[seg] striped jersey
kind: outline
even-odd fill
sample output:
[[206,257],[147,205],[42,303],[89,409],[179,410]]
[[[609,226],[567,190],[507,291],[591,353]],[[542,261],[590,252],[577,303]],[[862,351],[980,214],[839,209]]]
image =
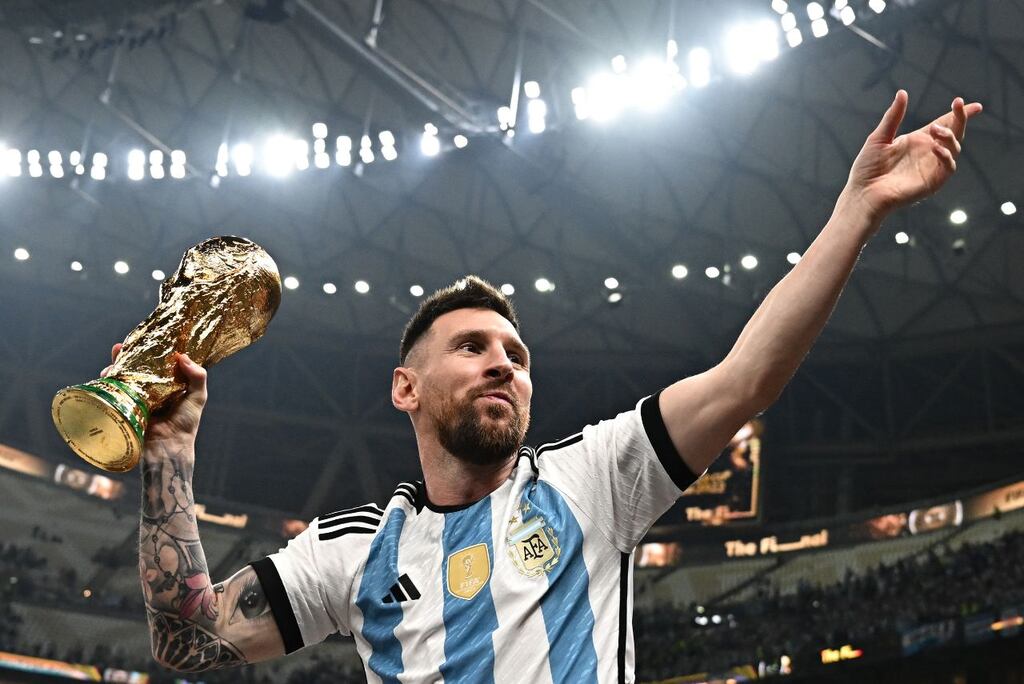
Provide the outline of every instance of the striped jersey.
[[498,489],[475,503],[457,506],[434,506],[421,482],[401,484],[383,510],[372,503],[321,516],[277,553],[253,563],[289,653],[337,633],[353,636],[369,682],[632,682],[634,678],[632,615],[632,552],[649,528],[696,478],[676,453],[658,407],[659,393],[641,400],[635,408],[559,441],[536,448],[521,446],[514,471]]

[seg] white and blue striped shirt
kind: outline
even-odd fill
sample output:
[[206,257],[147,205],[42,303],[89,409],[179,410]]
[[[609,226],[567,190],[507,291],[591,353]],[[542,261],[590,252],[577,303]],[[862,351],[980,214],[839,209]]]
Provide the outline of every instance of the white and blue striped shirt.
[[676,452],[663,422],[656,393],[613,419],[599,422],[568,438],[536,448],[522,447],[510,478],[488,496],[470,505],[444,507],[431,504],[422,483],[401,484],[384,509],[371,504],[322,516],[278,553],[254,563],[288,652],[319,642],[332,633],[353,634],[369,682],[633,682],[632,553],[648,529],[695,479]]

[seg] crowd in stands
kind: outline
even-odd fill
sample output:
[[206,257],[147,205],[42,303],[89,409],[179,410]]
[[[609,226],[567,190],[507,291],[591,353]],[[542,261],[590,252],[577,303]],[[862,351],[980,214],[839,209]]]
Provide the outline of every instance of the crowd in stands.
[[[648,681],[697,672],[722,671],[737,665],[777,662],[780,656],[852,642],[865,643],[888,639],[897,643],[901,632],[923,624],[1024,603],[1024,532],[1010,532],[994,541],[980,544],[965,543],[954,550],[940,543],[917,556],[882,565],[860,576],[848,571],[843,581],[826,587],[802,582],[795,593],[781,594],[773,584],[770,571],[753,588],[754,597],[729,605],[690,606],[635,610],[634,622],[638,681]],[[48,560],[30,547],[7,543],[0,545],[0,650],[108,667],[151,672],[156,683],[181,677],[157,668],[148,654],[127,654],[114,645],[65,645],[24,643],[19,637],[21,618],[14,603],[60,604],[66,609],[119,611],[128,619],[139,620],[143,613],[140,596],[84,597],[74,568],[51,568]],[[341,664],[330,656],[320,657],[315,652],[307,664],[285,676],[265,665],[195,675],[196,681],[253,684],[286,681],[290,684],[364,681],[357,663]]]
[[700,614],[697,606],[637,610],[634,617],[638,681],[647,681],[700,672],[723,671],[738,665],[777,662],[781,656],[845,644],[887,641],[898,644],[901,633],[919,625],[1024,603],[1024,533],[1011,532],[990,543],[962,545],[954,551],[942,545],[933,547],[919,557],[902,559],[892,564],[883,564],[860,576],[848,571],[843,581],[828,587],[802,582],[795,593],[782,595],[771,584],[770,574],[762,579],[754,598],[733,605],[705,606]]

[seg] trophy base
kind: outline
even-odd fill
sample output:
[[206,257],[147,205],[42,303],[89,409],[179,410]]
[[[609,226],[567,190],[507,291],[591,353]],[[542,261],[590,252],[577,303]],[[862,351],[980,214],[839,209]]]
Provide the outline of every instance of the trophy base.
[[88,383],[68,387],[58,392],[52,401],[51,412],[55,426],[70,448],[92,465],[111,472],[123,472],[134,468],[140,460],[148,418],[148,409],[140,396],[123,383],[113,378],[102,378]]

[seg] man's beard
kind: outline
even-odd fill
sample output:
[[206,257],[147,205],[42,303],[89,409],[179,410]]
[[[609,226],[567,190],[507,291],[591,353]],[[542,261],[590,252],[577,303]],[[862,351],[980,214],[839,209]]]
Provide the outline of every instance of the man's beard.
[[[494,419],[492,425],[486,425],[475,404],[478,397],[474,396],[467,402],[460,404],[450,400],[443,402],[440,413],[435,419],[439,442],[446,451],[465,463],[482,466],[499,464],[510,457],[521,444],[529,424],[529,412],[520,412],[518,402],[507,408],[497,404],[487,404],[485,411],[489,418]],[[510,409],[513,416],[503,421]]]

